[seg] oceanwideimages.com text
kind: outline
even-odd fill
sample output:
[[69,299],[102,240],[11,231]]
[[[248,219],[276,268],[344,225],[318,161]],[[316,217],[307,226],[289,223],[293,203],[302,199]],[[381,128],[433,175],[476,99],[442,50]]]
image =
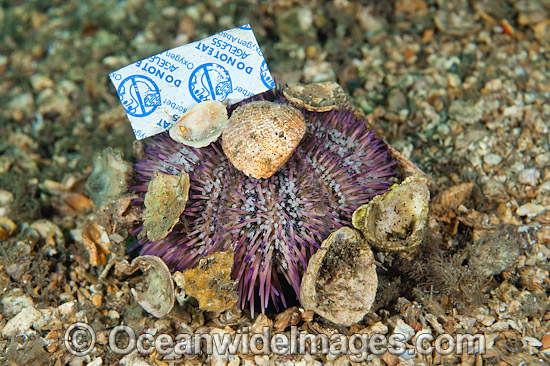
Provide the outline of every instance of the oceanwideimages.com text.
[[[409,358],[418,354],[423,355],[438,353],[442,355],[457,354],[484,354],[486,344],[484,334],[442,334],[435,336],[429,333],[419,333],[409,341],[404,334],[394,333],[390,335],[380,334],[366,334],[358,333],[349,335],[337,334],[309,334],[299,331],[297,327],[291,327],[290,332],[272,334],[269,327],[265,327],[262,333],[250,333],[247,327],[236,333],[222,332],[212,332],[208,334],[195,334],[183,333],[175,335],[167,334],[153,334],[146,333],[138,334],[129,326],[121,325],[110,330],[108,348],[116,354],[125,355],[137,350],[141,355],[146,356],[155,352],[169,359],[192,358],[198,355],[268,355],[273,354],[282,356],[287,355],[348,355],[351,361],[358,362],[365,360],[370,355],[382,355],[387,352]],[[68,328],[65,334],[64,343],[69,352],[75,355],[82,356],[93,351],[97,340],[94,330],[87,323],[75,323]]]

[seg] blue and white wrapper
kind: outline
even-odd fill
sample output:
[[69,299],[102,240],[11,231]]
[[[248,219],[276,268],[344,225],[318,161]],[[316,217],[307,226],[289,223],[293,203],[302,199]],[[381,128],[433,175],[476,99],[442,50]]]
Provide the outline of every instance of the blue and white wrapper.
[[189,109],[203,100],[216,100],[230,104],[235,103],[273,88],[275,85],[256,39],[249,25],[244,26],[221,32],[199,41],[174,48],[124,67],[109,74],[110,78],[115,87],[132,126],[136,138],[141,139],[158,134],[168,129]]

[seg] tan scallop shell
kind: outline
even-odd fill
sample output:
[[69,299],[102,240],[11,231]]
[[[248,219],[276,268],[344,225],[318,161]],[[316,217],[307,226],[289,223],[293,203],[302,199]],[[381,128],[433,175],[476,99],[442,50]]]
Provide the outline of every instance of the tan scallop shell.
[[270,177],[286,162],[305,134],[306,127],[305,118],[300,111],[290,106],[266,101],[258,101],[246,104],[237,108],[232,114],[222,136],[222,146],[224,152],[235,167],[246,175],[257,179]]

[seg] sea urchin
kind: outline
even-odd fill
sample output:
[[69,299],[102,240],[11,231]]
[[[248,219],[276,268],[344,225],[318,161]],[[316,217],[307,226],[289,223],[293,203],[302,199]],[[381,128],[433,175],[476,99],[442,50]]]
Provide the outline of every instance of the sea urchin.
[[[190,176],[189,199],[177,225],[165,238],[157,241],[148,241],[144,235],[138,240],[141,255],[149,254],[161,257],[173,271],[195,267],[201,257],[220,251],[235,251],[235,260],[231,278],[238,281],[239,302],[242,308],[249,307],[253,315],[256,301],[260,300],[259,309],[264,312],[271,300],[277,307],[280,303],[286,306],[283,288],[288,282],[298,297],[300,290],[300,283],[309,259],[331,232],[345,225],[351,225],[351,217],[356,208],[370,201],[374,196],[387,191],[395,174],[386,144],[349,111],[311,112],[303,110],[307,124],[306,134],[290,158],[274,175],[267,179],[249,178],[234,167],[223,153],[220,140],[200,149],[183,145],[169,138],[166,133],[152,138],[145,151],[145,158],[135,163],[135,181],[131,189],[139,193],[142,198],[135,203],[142,205],[149,183],[157,171],[167,174],[179,174],[183,168]],[[253,100],[269,100],[279,103],[288,103],[279,89],[256,96]],[[137,235],[143,228],[139,224],[132,232]]]

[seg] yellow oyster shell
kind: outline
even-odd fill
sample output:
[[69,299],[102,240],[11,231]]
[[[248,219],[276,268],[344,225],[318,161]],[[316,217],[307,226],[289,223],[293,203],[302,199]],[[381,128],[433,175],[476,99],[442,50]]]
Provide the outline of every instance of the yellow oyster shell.
[[427,222],[430,196],[427,179],[418,175],[408,176],[401,184],[396,184],[391,187],[391,191],[377,196],[369,203],[361,206],[353,213],[352,220],[353,226],[362,232],[370,245],[380,250],[393,252],[409,250],[417,246],[422,242]]
[[197,299],[199,303],[199,308],[208,311],[222,312],[230,309],[234,307],[238,301],[238,294],[236,290],[237,285],[237,281],[231,279],[231,272],[234,262],[234,252],[218,252],[200,259],[199,264],[195,268],[184,271],[181,275],[174,275],[177,285],[183,289],[185,293]]
[[222,146],[224,152],[234,166],[248,176],[255,178],[269,178],[286,162],[305,134],[306,128],[305,118],[299,110],[290,106],[266,101],[258,101],[246,104],[237,108],[232,114],[222,136]]

